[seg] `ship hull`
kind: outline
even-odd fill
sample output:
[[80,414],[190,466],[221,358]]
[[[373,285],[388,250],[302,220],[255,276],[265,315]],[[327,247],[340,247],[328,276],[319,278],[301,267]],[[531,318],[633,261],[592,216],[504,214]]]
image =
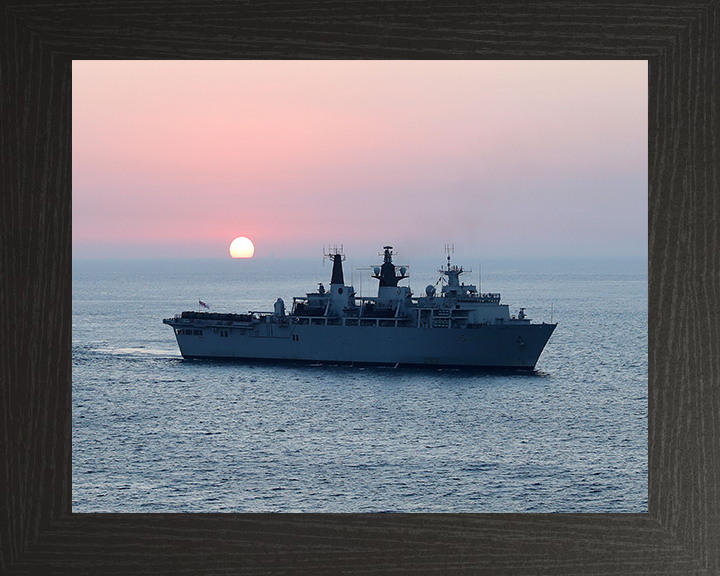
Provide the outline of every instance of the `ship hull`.
[[414,366],[421,365],[525,369],[533,369],[542,351],[555,328],[556,324],[490,324],[469,328],[440,328],[308,325],[268,323],[230,329],[205,325],[194,325],[195,330],[175,330],[182,357],[190,359],[233,359],[400,365]]

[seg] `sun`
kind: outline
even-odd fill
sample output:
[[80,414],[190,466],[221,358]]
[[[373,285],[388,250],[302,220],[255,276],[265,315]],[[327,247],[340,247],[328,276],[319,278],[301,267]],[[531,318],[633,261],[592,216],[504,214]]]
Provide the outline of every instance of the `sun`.
[[253,243],[248,237],[237,237],[231,243],[229,249],[230,254],[232,258],[252,258],[255,250]]

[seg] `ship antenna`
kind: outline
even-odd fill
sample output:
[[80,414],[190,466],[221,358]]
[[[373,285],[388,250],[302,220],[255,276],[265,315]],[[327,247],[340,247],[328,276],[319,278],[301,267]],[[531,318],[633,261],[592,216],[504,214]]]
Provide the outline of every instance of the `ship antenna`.
[[450,254],[455,252],[454,251],[454,244],[445,244],[445,251],[447,255],[447,268],[449,271],[451,266],[450,264],[451,258]]
[[339,255],[343,261],[346,259],[343,248],[343,244],[338,245],[336,244],[328,244],[327,247],[323,244],[323,265],[326,259],[332,258],[336,255]]

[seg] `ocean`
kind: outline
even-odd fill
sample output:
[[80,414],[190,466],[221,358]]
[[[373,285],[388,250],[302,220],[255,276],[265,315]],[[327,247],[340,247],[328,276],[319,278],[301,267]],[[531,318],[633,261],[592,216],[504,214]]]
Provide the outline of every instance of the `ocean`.
[[[172,329],[161,320],[183,310],[196,310],[201,299],[215,312],[269,311],[279,296],[290,306],[293,298],[329,283],[331,266],[319,260],[262,258],[227,260],[73,260],[72,512],[578,512],[647,512],[648,304],[647,259],[482,261],[482,292],[500,292],[514,315],[523,306],[532,320],[559,322],[533,373],[466,370],[186,361],[180,356]],[[411,263],[409,285],[419,295],[439,278],[440,261]],[[345,262],[345,281],[367,296],[377,289],[366,268],[375,262]],[[462,280],[477,285],[477,269]]]

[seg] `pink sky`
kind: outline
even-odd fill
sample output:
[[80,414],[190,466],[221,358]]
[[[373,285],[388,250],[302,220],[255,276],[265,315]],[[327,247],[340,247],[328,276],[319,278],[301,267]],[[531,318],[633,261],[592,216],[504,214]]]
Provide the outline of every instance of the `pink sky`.
[[348,257],[374,256],[385,243],[397,247],[405,257],[442,255],[445,243],[478,257],[571,256],[645,256],[647,249],[647,63],[643,61],[516,62],[338,61],[123,62],[75,61],[73,65],[73,249],[75,257],[226,257],[231,239],[245,235],[255,242],[257,256],[319,256],[325,243],[344,244]]

